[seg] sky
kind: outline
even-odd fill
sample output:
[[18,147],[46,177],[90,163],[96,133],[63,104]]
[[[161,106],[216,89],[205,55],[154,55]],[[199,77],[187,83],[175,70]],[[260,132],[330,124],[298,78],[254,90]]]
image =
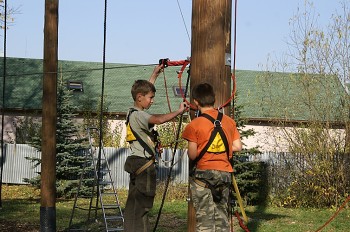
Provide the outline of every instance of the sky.
[[[156,64],[161,58],[168,58],[173,61],[185,59],[191,55],[191,43],[190,45],[192,4],[192,0],[107,0],[106,45],[105,62],[115,63],[138,64]],[[233,7],[232,24],[232,57],[235,52],[237,70],[262,70],[267,63],[268,57],[278,57],[287,51],[287,42],[291,33],[290,20],[297,11],[298,7],[303,8],[304,0],[237,0],[237,4],[232,0]],[[104,0],[59,0],[59,37],[58,52],[59,60],[86,61],[103,62],[104,6]],[[7,31],[6,46],[6,56],[11,57],[34,58],[43,59],[43,41],[45,0],[7,0],[8,6],[19,10],[14,16],[14,22]],[[314,0],[315,11],[319,13],[319,23],[325,25],[330,22],[331,14],[340,9],[340,3],[336,0]],[[236,40],[236,51],[233,50],[234,37]],[[234,35],[234,22],[236,18],[236,26],[236,35]],[[237,6],[237,13],[235,18],[234,10]]]

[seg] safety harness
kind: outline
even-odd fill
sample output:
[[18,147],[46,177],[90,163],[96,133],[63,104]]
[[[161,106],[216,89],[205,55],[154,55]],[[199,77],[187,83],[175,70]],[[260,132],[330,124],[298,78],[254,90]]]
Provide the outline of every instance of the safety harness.
[[227,153],[228,160],[229,158],[229,147],[227,139],[225,134],[222,128],[221,121],[223,117],[223,113],[218,111],[218,115],[216,121],[214,118],[207,114],[201,114],[200,117],[203,117],[207,119],[213,123],[214,127],[214,128],[211,133],[211,135],[208,142],[204,148],[201,151],[199,155],[194,161],[195,164],[203,157],[206,152],[214,153],[217,154],[225,152]]
[[[139,110],[132,108],[131,108],[127,117],[126,122],[127,130],[126,141],[130,143],[134,142],[135,141],[139,142],[144,149],[150,154],[151,154],[151,157],[149,161],[138,169],[135,173],[136,176],[143,172],[145,170],[155,162],[155,154],[152,148],[133,130],[130,124],[130,115],[134,112]],[[155,149],[156,153],[158,151],[160,146],[160,142],[158,136],[159,136],[157,131],[156,130],[152,130],[153,135],[155,143]]]
[[227,139],[225,134],[222,128],[221,121],[224,113],[219,112],[216,120],[208,114],[203,114],[199,117],[204,117],[213,123],[214,126],[207,144],[201,151],[199,155],[193,162],[192,177],[194,182],[200,186],[211,190],[214,202],[219,202],[222,197],[221,193],[224,186],[217,186],[213,186],[205,180],[199,179],[195,176],[195,165],[204,155],[207,152],[219,154],[226,152],[228,160],[229,158],[229,147]]

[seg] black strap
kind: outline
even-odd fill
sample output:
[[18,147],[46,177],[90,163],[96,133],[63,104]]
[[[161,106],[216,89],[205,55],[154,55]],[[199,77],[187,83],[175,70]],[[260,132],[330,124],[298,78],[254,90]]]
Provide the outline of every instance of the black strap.
[[136,112],[134,111],[139,111],[133,108],[131,108],[128,115],[126,122],[127,125],[128,123],[130,124],[129,125],[132,132],[137,140],[141,145],[149,154],[153,156],[155,155],[153,150],[152,149],[147,143],[143,141],[139,135],[133,130],[130,123],[129,122],[129,120],[131,113]]
[[219,112],[218,111],[218,116],[216,120],[209,115],[207,114],[205,114],[199,115],[206,118],[214,124],[214,128],[212,132],[208,142],[205,147],[201,150],[200,154],[196,158],[194,161],[194,164],[198,162],[204,155],[215,138],[217,133],[219,133],[223,141],[227,155],[229,161],[229,147],[227,139],[225,134],[223,130],[221,125],[221,121],[223,117],[223,113]]

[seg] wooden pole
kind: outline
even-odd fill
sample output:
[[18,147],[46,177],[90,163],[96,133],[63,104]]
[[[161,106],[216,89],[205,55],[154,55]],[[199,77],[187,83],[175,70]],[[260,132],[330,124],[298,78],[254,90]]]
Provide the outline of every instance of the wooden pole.
[[44,73],[43,80],[42,121],[42,143],[41,178],[41,196],[40,219],[40,231],[56,231],[56,209],[55,205],[56,199],[56,128],[57,102],[57,77],[58,49],[58,0],[46,0],[45,5],[44,43],[44,56],[43,69]]
[[[216,95],[216,107],[219,107],[229,99],[231,95],[231,29],[232,7],[232,0],[192,0],[192,33],[191,56],[191,74],[191,86],[204,82],[210,83],[213,87]],[[188,231],[190,232],[195,231],[195,214],[191,199],[188,205]],[[225,114],[229,115],[231,108],[229,103],[224,109]],[[193,104],[193,99],[190,100]]]

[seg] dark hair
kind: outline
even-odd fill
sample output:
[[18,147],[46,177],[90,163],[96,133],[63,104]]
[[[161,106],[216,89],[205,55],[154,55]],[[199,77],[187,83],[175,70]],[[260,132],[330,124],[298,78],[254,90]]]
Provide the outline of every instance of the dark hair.
[[215,102],[215,95],[213,87],[210,84],[206,83],[200,83],[193,87],[192,92],[192,98],[198,101],[199,106],[204,107],[209,106],[213,106]]
[[139,93],[143,95],[143,96],[149,94],[147,93],[151,92],[155,93],[156,91],[155,86],[150,82],[146,80],[136,80],[133,85],[131,89],[131,93],[134,101],[136,100],[136,97]]

